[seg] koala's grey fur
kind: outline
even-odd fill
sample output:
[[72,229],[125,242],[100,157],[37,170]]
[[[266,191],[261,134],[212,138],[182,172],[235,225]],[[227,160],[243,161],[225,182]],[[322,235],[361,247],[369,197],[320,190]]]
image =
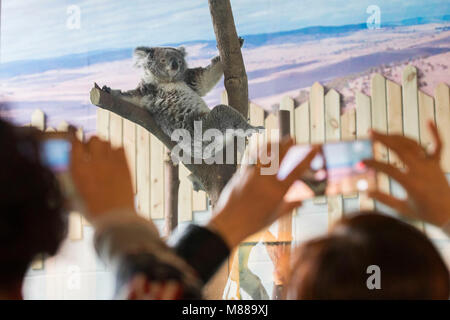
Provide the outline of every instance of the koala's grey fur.
[[216,85],[223,75],[223,67],[219,56],[212,59],[211,64],[204,68],[188,68],[185,59],[185,48],[153,47],[137,47],[134,51],[136,65],[144,70],[144,76],[136,89],[125,92],[118,90],[112,90],[107,87],[102,88],[107,91],[139,106],[145,108],[150,112],[165,134],[171,136],[173,131],[177,129],[188,129],[193,138],[194,126],[194,121],[202,121],[202,131],[212,128],[219,129],[223,134],[228,129],[254,130],[255,132],[263,127],[254,127],[248,124],[247,120],[237,111],[228,105],[219,105],[210,110],[201,97],[205,95]]

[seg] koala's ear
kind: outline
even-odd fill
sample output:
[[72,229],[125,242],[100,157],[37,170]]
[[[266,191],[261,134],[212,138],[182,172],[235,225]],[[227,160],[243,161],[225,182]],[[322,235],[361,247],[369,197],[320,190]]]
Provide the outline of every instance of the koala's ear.
[[187,53],[186,54],[186,50],[185,47],[181,47],[183,46],[177,48],[177,49],[183,56],[184,57],[185,57]]
[[135,66],[138,67],[142,67],[148,59],[153,59],[155,50],[154,48],[146,47],[138,47],[134,49],[134,54]]
[[155,50],[155,48],[145,47],[136,47],[134,51],[134,55],[138,58],[146,58],[148,57],[153,58]]

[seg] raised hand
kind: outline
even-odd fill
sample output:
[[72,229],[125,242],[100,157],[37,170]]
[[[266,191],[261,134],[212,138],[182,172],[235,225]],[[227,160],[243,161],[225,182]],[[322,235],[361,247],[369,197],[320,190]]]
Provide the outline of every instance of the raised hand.
[[[231,249],[249,236],[259,231],[269,225],[282,216],[290,212],[295,208],[302,204],[300,201],[290,202],[285,202],[284,197],[289,188],[299,176],[310,167],[310,163],[320,149],[315,146],[300,164],[282,181],[277,178],[276,172],[269,175],[264,173],[264,167],[270,167],[272,164],[265,161],[261,161],[265,155],[260,155],[256,166],[244,168],[240,173],[234,176],[223,190],[215,209],[214,216],[209,223],[209,227],[218,231],[228,244]],[[271,161],[274,161],[276,157],[280,163],[293,143],[292,139],[285,139],[278,145],[272,146],[268,144]]]
[[398,182],[406,191],[408,195],[406,199],[400,199],[378,191],[370,192],[369,196],[391,207],[406,217],[416,219],[421,219],[425,221],[438,226],[442,226],[450,221],[450,187],[445,175],[440,165],[440,159],[442,144],[438,131],[434,123],[430,122],[429,129],[432,135],[435,147],[433,152],[429,153],[415,141],[409,138],[399,135],[387,135],[376,132],[372,132],[372,137],[374,141],[379,142],[395,152],[405,165],[405,169],[397,168],[390,164],[372,160],[365,161],[366,165],[386,174]]
[[86,214],[89,220],[93,220],[109,212],[119,209],[130,209],[126,212],[134,212],[134,198],[130,174],[127,164],[123,148],[115,149],[111,147],[110,143],[103,141],[96,137],[92,137],[87,143],[82,143],[77,138],[72,139],[71,176],[78,191],[83,200],[87,210]]

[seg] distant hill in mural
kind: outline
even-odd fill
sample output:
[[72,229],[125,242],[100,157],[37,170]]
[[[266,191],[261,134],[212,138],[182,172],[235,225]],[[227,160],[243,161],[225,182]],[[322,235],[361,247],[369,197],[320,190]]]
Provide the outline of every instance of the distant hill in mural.
[[[104,62],[109,62],[126,59],[130,58],[133,48],[124,48],[122,49],[117,49],[87,52],[67,55],[59,57],[36,60],[23,60],[6,63],[0,65],[0,79],[21,75],[44,72],[49,70],[58,69],[68,69],[81,67]],[[281,32],[250,35],[245,35],[245,47],[250,49],[267,45],[273,45],[291,43],[300,43],[306,41],[319,40],[334,37],[347,35],[350,33],[368,29],[366,23],[337,26],[316,26]],[[450,15],[445,15],[441,17],[421,17],[383,24],[381,28],[392,28],[402,26],[409,26],[436,23],[450,22]],[[206,41],[200,40],[183,43],[169,43],[165,46],[175,46],[185,45],[189,46],[202,44],[206,50],[216,50],[216,41]],[[201,58],[200,54],[197,58]]]

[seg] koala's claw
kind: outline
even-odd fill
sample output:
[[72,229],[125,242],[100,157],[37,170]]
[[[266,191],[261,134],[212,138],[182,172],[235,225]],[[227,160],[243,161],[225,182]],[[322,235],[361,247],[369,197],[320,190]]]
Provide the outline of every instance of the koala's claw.
[[111,93],[111,88],[105,85],[104,85],[101,90],[108,93]]
[[220,56],[217,56],[215,57],[210,61],[214,64],[220,62],[221,58],[220,60]]
[[242,48],[244,41],[245,40],[241,37],[239,37],[240,48],[241,47]]

